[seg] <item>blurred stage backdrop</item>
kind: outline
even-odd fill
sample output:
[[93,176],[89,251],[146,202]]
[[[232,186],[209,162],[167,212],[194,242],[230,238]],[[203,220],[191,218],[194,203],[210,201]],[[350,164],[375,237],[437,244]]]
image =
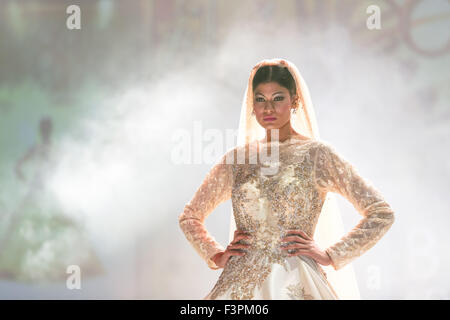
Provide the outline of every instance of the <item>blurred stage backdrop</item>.
[[[450,299],[449,255],[450,151],[449,60],[450,1],[438,0],[421,1],[303,0],[266,1],[184,0],[82,0],[1,0],[0,11],[0,298],[112,299],[201,299],[211,290],[221,271],[211,271],[190,245],[179,228],[177,218],[218,156],[229,147],[223,137],[223,148],[216,154],[207,153],[208,131],[224,136],[227,130],[237,130],[242,99],[251,68],[261,59],[279,57],[295,63],[309,86],[322,139],[330,142],[368,179],[373,182],[396,212],[396,223],[380,242],[353,263],[362,299]],[[205,221],[209,231],[222,245],[227,246],[230,201],[219,206]],[[338,198],[346,230],[350,230],[361,217],[347,200]],[[189,138],[192,156],[179,163],[174,155],[181,135]],[[374,6],[380,10],[380,29],[367,27]]]

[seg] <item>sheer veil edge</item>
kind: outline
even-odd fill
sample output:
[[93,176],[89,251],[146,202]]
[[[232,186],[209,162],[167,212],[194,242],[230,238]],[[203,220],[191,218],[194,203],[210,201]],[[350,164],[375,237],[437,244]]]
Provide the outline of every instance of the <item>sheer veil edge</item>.
[[[265,135],[264,128],[257,123],[256,119],[252,114],[253,99],[252,90],[252,80],[258,68],[264,65],[279,65],[286,66],[296,81],[296,88],[299,99],[299,103],[297,112],[292,114],[291,119],[291,123],[295,131],[316,140],[320,139],[318,127],[313,107],[308,88],[304,80],[296,66],[287,60],[283,59],[265,59],[256,64],[252,69],[245,92],[242,104],[239,124],[238,139],[238,145],[243,145],[258,139],[263,139]],[[338,207],[334,193],[328,193],[325,200],[314,234],[314,240],[323,250],[338,241],[344,234],[344,228],[340,211]],[[352,264],[350,262],[348,265],[337,271],[330,266],[321,266],[327,275],[327,279],[340,299],[360,299],[360,295],[357,282]],[[230,220],[229,241],[233,240],[236,228],[233,210],[231,210]]]

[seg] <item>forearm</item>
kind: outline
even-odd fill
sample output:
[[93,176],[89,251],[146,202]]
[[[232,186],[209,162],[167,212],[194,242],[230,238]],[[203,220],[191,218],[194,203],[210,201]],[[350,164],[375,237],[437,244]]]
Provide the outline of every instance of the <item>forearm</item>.
[[196,251],[207,263],[210,268],[215,270],[219,268],[212,259],[216,254],[225,251],[222,245],[215,240],[213,236],[208,232],[203,222],[195,218],[190,218],[184,213],[179,216],[179,224],[188,241],[189,241]]
[[362,219],[348,234],[343,237],[336,243],[326,249],[327,254],[329,255],[332,261],[332,265],[335,270],[339,270],[374,246],[386,233],[395,221],[394,213],[386,202],[381,202],[372,206],[372,212]]

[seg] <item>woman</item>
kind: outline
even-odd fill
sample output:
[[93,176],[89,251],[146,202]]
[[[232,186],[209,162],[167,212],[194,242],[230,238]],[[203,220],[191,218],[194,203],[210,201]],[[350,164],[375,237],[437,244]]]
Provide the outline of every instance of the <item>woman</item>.
[[[360,176],[355,168],[338,153],[329,143],[319,139],[312,104],[306,84],[295,66],[284,59],[262,60],[252,69],[242,107],[238,146],[226,152],[212,168],[195,194],[179,217],[180,226],[189,241],[211,269],[224,268],[218,280],[206,299],[340,299],[335,289],[339,282],[333,286],[320,265],[333,267],[336,272],[375,245],[394,223],[394,213],[389,205],[371,183]],[[337,229],[332,219],[338,212],[328,196],[328,192],[339,193],[352,203],[363,218],[357,226],[338,241],[323,251],[314,239],[318,219],[326,211],[327,224],[322,221],[318,236],[324,239]],[[231,198],[233,210],[232,231],[235,223],[237,228],[229,245],[225,249],[209,234],[203,223],[205,218],[221,203]]]
[[[40,120],[39,129],[41,140],[28,151],[18,162],[15,169],[17,177],[27,183],[27,191],[16,209],[0,221],[0,278],[28,283],[65,282],[69,279],[75,279],[69,266],[75,265],[79,267],[83,277],[97,276],[104,273],[104,267],[89,240],[83,227],[77,222],[65,214],[53,197],[46,181],[47,176],[55,166],[55,155],[52,142],[53,123],[50,117],[45,117]],[[23,174],[25,164],[30,167],[29,174]]]

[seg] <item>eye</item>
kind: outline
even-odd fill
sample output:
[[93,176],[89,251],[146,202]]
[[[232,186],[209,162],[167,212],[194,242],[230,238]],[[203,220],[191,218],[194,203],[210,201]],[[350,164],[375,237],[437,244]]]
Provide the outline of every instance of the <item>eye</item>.
[[257,97],[256,100],[258,102],[262,102],[265,100],[261,97]]
[[280,101],[284,100],[284,97],[282,96],[277,96],[277,98],[276,96],[274,100],[276,101]]

